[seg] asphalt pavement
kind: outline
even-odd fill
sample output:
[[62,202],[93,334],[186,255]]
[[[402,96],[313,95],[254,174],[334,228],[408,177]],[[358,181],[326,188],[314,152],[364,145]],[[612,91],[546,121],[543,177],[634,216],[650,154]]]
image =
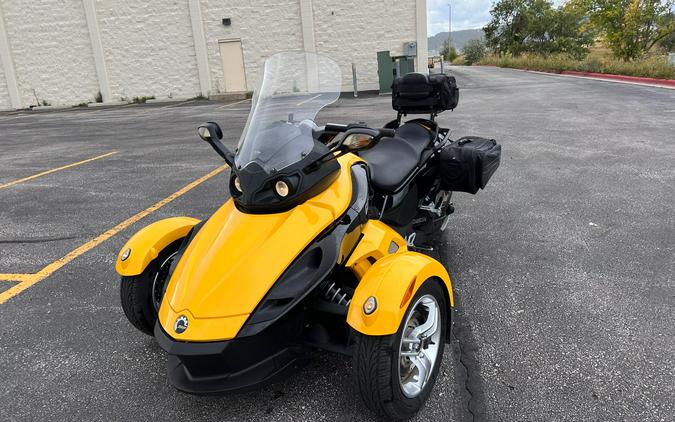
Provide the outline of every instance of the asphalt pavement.
[[[483,192],[453,196],[456,211],[447,230],[439,238],[438,251],[455,284],[457,302],[456,337],[446,352],[439,382],[418,420],[675,420],[675,194],[675,90],[491,68],[452,67],[462,92],[458,109],[437,119],[457,137],[469,134],[496,138],[503,146],[502,165]],[[166,357],[152,339],[134,331],[121,312],[114,257],[129,236],[152,221],[178,214],[206,218],[227,198],[227,170],[213,176],[160,207],[153,206],[223,164],[213,151],[196,136],[196,125],[209,119],[221,123],[228,144],[234,147],[244,126],[250,103],[194,102],[45,112],[27,111],[0,114],[0,296],[29,280],[31,285],[0,304],[0,356],[0,420],[146,420],[150,419],[221,420],[371,420],[354,387],[349,359],[326,352],[289,379],[253,392],[219,397],[195,397],[178,392],[169,384],[165,373]],[[383,124],[395,116],[388,97],[368,95],[355,99],[346,96],[320,114],[320,122]],[[56,171],[32,179],[11,183],[50,170]],[[24,281],[10,280],[9,274],[21,275]]]

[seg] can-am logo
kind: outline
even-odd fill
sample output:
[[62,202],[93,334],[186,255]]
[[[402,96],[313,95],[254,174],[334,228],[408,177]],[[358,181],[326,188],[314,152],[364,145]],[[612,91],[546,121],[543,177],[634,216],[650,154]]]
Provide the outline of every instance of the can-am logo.
[[188,319],[185,315],[180,315],[175,322],[174,327],[174,331],[179,334],[183,333],[188,327]]

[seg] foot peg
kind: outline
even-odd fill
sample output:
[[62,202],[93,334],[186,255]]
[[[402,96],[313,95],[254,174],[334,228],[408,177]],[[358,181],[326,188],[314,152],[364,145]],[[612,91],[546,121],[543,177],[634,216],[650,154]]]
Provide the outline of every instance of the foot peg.
[[434,249],[432,246],[422,245],[410,245],[409,244],[408,249],[415,252],[424,252],[429,253],[434,251]]
[[419,245],[415,244],[416,234],[417,233],[413,232],[405,238],[407,245],[408,249],[412,251],[421,252],[433,252],[434,250],[435,249],[431,246],[425,245]]

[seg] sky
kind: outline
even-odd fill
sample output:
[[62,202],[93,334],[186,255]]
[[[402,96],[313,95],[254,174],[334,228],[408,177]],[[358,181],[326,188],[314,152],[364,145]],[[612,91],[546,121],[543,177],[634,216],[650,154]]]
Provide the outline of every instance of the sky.
[[[490,10],[494,0],[451,0],[452,8],[452,31],[459,30],[481,28],[490,20]],[[448,30],[448,0],[427,0],[427,23],[428,35],[431,36]],[[554,0],[554,4],[559,5],[564,0]]]
[[[451,0],[452,6],[452,31],[458,30],[480,28],[486,24],[490,19],[490,9],[494,0]],[[428,21],[427,26],[429,36],[448,30],[448,0],[427,0],[427,17]]]

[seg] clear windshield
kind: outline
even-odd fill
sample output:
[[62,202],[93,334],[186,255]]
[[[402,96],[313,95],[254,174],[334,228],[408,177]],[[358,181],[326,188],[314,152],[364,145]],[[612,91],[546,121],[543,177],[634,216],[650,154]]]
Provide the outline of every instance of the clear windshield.
[[253,95],[252,106],[247,123],[239,142],[235,162],[238,167],[245,167],[252,162],[256,162],[269,173],[280,170],[300,160],[311,151],[314,145],[313,131],[316,127],[314,120],[318,112],[324,107],[336,101],[340,93],[341,81],[341,73],[338,64],[328,57],[306,52],[283,52],[270,56],[265,62],[262,80]]

